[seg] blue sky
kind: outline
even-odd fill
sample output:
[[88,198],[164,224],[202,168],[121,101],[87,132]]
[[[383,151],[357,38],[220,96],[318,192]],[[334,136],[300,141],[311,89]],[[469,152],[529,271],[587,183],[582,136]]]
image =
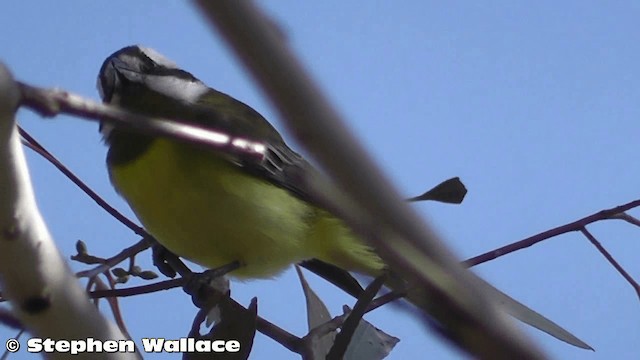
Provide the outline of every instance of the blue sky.
[[[567,1],[563,2],[457,2],[389,1],[363,6],[362,2],[259,1],[280,25],[297,54],[403,194],[414,195],[448,177],[460,176],[470,191],[463,205],[420,204],[414,205],[463,259],[639,197],[638,135],[640,131],[640,85],[639,4],[628,2]],[[281,129],[276,113],[218,37],[187,2],[71,1],[23,1],[7,4],[0,13],[4,31],[0,41],[0,57],[19,79],[35,85],[64,88],[97,100],[95,81],[100,64],[111,52],[129,44],[143,44],[155,48],[210,85],[253,106]],[[564,359],[630,358],[640,339],[638,299],[632,290],[580,234],[573,232],[473,269],[499,288],[569,329],[596,349],[594,353],[574,348],[533,330],[525,329],[551,356]],[[62,252],[71,256],[77,239],[86,241],[92,254],[110,256],[138,239],[101,210],[44,160],[27,152],[39,206]],[[20,124],[105,198],[128,214],[132,214],[111,188],[104,165],[105,148],[93,123],[67,117],[45,120],[27,111],[20,111]],[[179,338],[187,333],[195,311],[188,297],[178,290],[120,301],[133,338],[152,337]],[[301,336],[305,330],[304,299],[293,271],[276,279],[233,284],[233,296],[244,304],[257,295],[260,315]],[[389,358],[459,358],[461,354],[440,343],[414,320],[393,308],[368,314],[367,320],[402,340]],[[609,221],[588,227],[632,275],[639,276],[640,230],[620,221]],[[350,299],[324,282],[312,279],[312,285],[336,314]],[[298,358],[271,340],[257,338],[253,358]],[[0,336],[7,338],[13,333],[0,328]],[[148,255],[141,255],[138,261],[148,265]],[[24,352],[12,358],[29,358]]]

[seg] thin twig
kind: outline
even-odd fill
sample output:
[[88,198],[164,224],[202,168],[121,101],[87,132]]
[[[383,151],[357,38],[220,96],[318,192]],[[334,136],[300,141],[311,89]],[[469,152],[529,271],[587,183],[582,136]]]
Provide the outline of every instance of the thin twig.
[[625,212],[621,213],[611,216],[611,219],[617,219],[625,221],[633,225],[640,227],[640,219],[637,218],[632,216]]
[[155,292],[162,291],[184,286],[186,282],[185,278],[181,278],[166,280],[151,284],[133,287],[116,289],[102,290],[94,290],[88,295],[92,298],[99,298],[122,297],[134,296],[143,294],[147,294]]
[[115,255],[105,261],[100,265],[92,269],[81,271],[76,274],[79,277],[91,277],[96,276],[107,271],[114,266],[123,261],[149,248],[150,247],[149,240],[143,239],[131,246],[122,250],[122,251]]
[[342,359],[361,320],[371,303],[374,297],[383,285],[386,278],[386,276],[381,276],[377,278],[369,285],[358,299],[355,305],[345,320],[341,327],[342,331],[336,336],[334,343],[326,357],[328,359],[334,360]]
[[19,134],[26,140],[25,145],[40,155],[48,161],[64,174],[69,179],[102,208],[115,218],[137,234],[144,237],[149,236],[145,230],[136,224],[114,208],[88,186],[54,156],[48,151],[26,131],[19,126]]
[[300,354],[300,344],[302,340],[298,337],[281,328],[265,319],[259,316],[258,315],[256,323],[256,329],[263,334],[282,345],[289,350]]
[[[111,297],[106,299],[110,307],[116,323],[127,339],[132,339],[132,338],[126,326],[121,310],[119,306],[118,298],[114,297]],[[102,290],[108,288],[104,282],[98,277],[94,277],[94,285],[96,289]],[[113,290],[113,282],[107,277],[110,281],[110,286]]]
[[471,258],[462,262],[463,266],[471,267],[497,258],[516,251],[529,247],[547,239],[566,233],[574,231],[579,231],[587,225],[594,222],[607,219],[616,219],[618,214],[622,213],[630,209],[640,206],[640,199],[609,209],[603,210],[570,223],[554,228],[499,248]]
[[634,289],[638,297],[640,298],[640,286],[628,273],[613,257],[601,244],[584,226],[580,231],[598,250],[607,260],[629,283]]

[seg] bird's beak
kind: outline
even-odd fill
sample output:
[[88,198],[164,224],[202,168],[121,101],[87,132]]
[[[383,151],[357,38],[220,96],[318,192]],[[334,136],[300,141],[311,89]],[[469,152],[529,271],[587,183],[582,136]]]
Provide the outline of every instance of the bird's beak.
[[117,71],[114,65],[114,61],[117,59],[112,59],[104,63],[99,75],[97,87],[100,94],[101,99],[106,103],[110,103],[114,92],[117,85]]
[[[113,98],[116,91],[122,84],[123,80],[126,81],[126,76],[123,74],[132,72],[128,65],[118,58],[114,57],[103,64],[98,81],[98,89],[100,96],[104,103],[112,103],[115,99],[116,104],[118,100]],[[99,130],[106,140],[114,127],[104,122],[100,122]]]
[[143,75],[138,71],[125,62],[118,58],[115,57],[104,63],[100,73],[98,89],[103,102],[108,103],[112,102],[114,94],[118,88],[122,86],[122,83],[129,81],[132,82],[141,82]]

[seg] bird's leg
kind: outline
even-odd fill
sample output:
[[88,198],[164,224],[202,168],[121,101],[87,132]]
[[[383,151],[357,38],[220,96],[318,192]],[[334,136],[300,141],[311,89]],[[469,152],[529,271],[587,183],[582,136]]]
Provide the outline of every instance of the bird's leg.
[[183,276],[186,274],[190,274],[191,272],[186,266],[178,257],[156,241],[154,241],[151,247],[152,251],[153,264],[155,265],[162,274],[170,278],[174,278],[178,272]]
[[209,309],[216,305],[220,300],[221,296],[227,297],[230,293],[229,281],[224,275],[241,267],[240,262],[235,261],[226,265],[214,269],[210,269],[200,273],[191,273],[187,282],[183,288],[186,293],[190,295],[195,306],[201,309]]

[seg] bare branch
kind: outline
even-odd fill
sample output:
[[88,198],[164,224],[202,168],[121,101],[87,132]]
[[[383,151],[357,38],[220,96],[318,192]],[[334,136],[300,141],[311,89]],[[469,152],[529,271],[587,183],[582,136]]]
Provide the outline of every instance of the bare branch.
[[612,219],[617,219],[625,221],[633,225],[640,227],[640,219],[637,218],[632,216],[625,212],[624,212],[613,215],[609,218]]
[[184,286],[186,282],[185,278],[179,277],[181,278],[167,280],[147,285],[126,288],[116,289],[94,290],[88,295],[92,298],[126,297],[168,290]]
[[25,140],[24,144],[47,160],[69,179],[102,208],[119,221],[139,235],[144,236],[149,236],[144,229],[140,227],[110,205],[63,164],[28,133],[20,127],[18,127],[19,133]]
[[119,263],[149,248],[150,246],[149,242],[144,238],[137,243],[123,250],[117,254],[106,260],[100,265],[92,269],[87,270],[79,272],[76,275],[79,277],[91,277],[96,276],[108,270]]
[[[84,291],[58,251],[37,207],[23,150],[15,121],[15,116],[21,92],[6,67],[0,64],[0,281],[4,295],[12,304],[14,312],[26,328],[35,336],[43,338],[64,339],[83,339],[91,337],[102,340],[125,340],[125,336],[111,323],[104,318],[89,300]],[[128,353],[104,353],[102,357],[112,359],[135,359],[137,355]],[[50,354],[51,358],[67,358],[67,353]],[[83,359],[92,357],[90,352],[76,356]]]
[[629,283],[634,289],[638,297],[640,298],[640,286],[628,273],[613,257],[602,245],[584,226],[580,231],[598,250],[607,260]]
[[581,231],[587,225],[597,221],[608,219],[619,219],[624,212],[630,209],[640,206],[640,199],[609,209],[603,210],[570,223],[551,229],[516,242],[485,253],[466,260],[461,263],[465,266],[470,267],[498,258],[505,255],[528,247],[550,238],[566,233],[574,231]]

